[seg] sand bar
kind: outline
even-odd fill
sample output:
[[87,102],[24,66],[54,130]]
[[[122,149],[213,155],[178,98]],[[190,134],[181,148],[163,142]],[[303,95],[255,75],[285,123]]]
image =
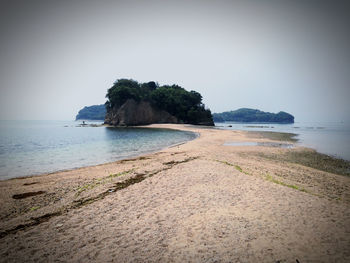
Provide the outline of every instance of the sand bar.
[[201,135],[195,140],[151,154],[132,159],[56,173],[0,182],[0,262],[161,262],[297,262],[350,262],[350,177],[324,171],[283,158],[292,154],[312,151],[301,147],[229,146],[226,142],[273,142],[269,139],[253,137],[248,132],[208,129],[182,125],[152,125],[148,127],[172,128],[193,131]]

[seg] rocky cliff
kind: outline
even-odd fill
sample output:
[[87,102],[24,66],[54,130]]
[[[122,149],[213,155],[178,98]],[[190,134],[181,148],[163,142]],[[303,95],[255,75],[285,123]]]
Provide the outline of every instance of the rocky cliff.
[[105,124],[109,124],[115,126],[128,126],[145,125],[155,123],[179,123],[178,119],[174,116],[170,115],[167,111],[157,109],[150,104],[149,102],[145,101],[136,102],[136,101],[132,99],[128,99],[123,105],[119,107],[115,107],[107,111],[105,119]]

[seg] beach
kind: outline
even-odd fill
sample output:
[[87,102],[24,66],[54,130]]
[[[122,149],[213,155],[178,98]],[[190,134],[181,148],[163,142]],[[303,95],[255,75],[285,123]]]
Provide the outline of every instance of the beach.
[[[191,141],[132,159],[48,174],[0,181],[1,222],[0,227],[0,262],[193,262],[297,262],[350,262],[350,181],[348,163],[327,158],[310,149],[292,145],[291,139],[286,136],[271,136],[243,131],[221,130],[185,125],[157,124],[146,127],[187,130],[198,133],[199,137]],[[254,142],[258,145],[230,145],[230,142]],[[287,144],[292,147],[279,147]]]

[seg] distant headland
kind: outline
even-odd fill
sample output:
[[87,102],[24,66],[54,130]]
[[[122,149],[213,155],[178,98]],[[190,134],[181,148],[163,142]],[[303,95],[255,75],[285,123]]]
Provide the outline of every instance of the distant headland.
[[220,113],[214,113],[213,118],[215,122],[223,122],[227,121],[238,122],[248,122],[271,123],[294,123],[294,116],[288,113],[281,111],[277,113],[264,112],[256,109],[243,108],[233,111],[228,111]]
[[100,104],[102,105],[98,105],[86,106],[78,112],[77,117],[76,115],[76,120],[104,120],[106,115],[106,108],[104,104]]

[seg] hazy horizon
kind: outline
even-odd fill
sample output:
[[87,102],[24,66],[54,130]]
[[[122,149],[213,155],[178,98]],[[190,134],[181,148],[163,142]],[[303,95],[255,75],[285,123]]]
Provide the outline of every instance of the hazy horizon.
[[188,90],[196,90],[202,94],[204,103],[213,113],[246,108],[252,108],[270,112],[285,111],[294,115],[296,121],[323,121],[350,122],[350,51],[350,8],[346,1],[267,1],[118,1],[17,1],[0,1],[0,32],[2,40],[0,44],[0,119],[29,120],[72,120],[82,107],[104,103],[107,89],[111,87],[114,81],[121,78],[129,78],[142,82],[155,81],[161,84],[177,84]]

